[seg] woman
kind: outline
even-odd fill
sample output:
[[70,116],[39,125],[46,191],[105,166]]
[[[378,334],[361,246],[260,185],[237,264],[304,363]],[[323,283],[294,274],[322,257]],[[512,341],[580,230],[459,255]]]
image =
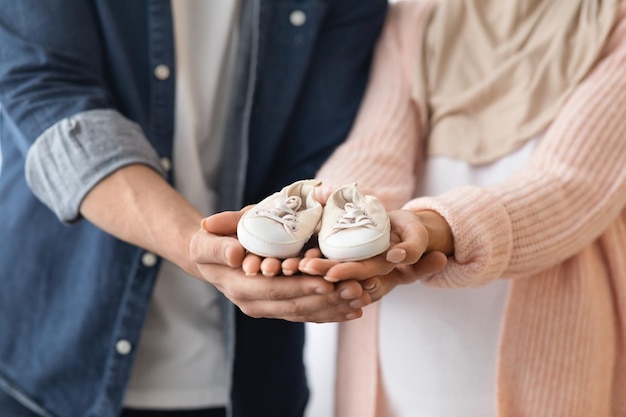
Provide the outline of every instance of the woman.
[[[332,187],[357,180],[362,191],[379,196],[392,211],[395,228],[419,227],[429,235],[419,244],[449,256],[444,270],[392,292],[394,285],[413,280],[398,269],[385,278],[390,264],[383,259],[335,265],[331,260],[305,258],[300,265],[303,272],[325,275],[327,280],[364,279],[373,299],[386,298],[366,309],[362,319],[340,324],[336,410],[337,416],[621,416],[626,414],[626,330],[626,256],[626,1],[506,1],[459,0],[455,1],[400,3],[392,6],[378,50],[368,92],[349,140],[336,151],[316,177]],[[393,252],[414,261],[422,252],[406,244]]]

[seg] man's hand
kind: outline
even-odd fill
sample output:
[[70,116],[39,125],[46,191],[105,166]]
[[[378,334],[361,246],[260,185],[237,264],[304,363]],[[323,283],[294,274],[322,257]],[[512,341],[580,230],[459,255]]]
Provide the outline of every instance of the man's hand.
[[356,281],[350,280],[336,284],[329,282],[318,276],[299,275],[295,276],[284,276],[248,275],[240,266],[244,263],[245,251],[235,237],[237,224],[243,212],[224,212],[204,219],[191,241],[190,248],[191,257],[203,278],[217,288],[246,314],[252,317],[280,318],[293,321],[332,322],[349,320],[362,316],[362,308],[372,302],[370,296]]

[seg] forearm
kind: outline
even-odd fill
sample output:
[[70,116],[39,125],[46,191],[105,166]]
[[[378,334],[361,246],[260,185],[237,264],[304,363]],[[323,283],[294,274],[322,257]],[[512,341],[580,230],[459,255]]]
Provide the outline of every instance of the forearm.
[[79,206],[88,192],[105,178],[125,166],[137,164],[149,166],[156,171],[162,170],[158,155],[137,124],[129,120],[117,111],[108,108],[82,112],[57,122],[42,133],[28,151],[25,169],[26,179],[34,195],[54,212],[61,221],[70,223],[80,219]]
[[195,276],[199,276],[196,266],[190,259],[189,250],[191,238],[198,229],[203,216],[179,194],[154,170],[144,165],[129,165],[116,171],[97,184],[85,197],[80,206],[81,215],[105,231],[123,240],[156,253],[171,261]]

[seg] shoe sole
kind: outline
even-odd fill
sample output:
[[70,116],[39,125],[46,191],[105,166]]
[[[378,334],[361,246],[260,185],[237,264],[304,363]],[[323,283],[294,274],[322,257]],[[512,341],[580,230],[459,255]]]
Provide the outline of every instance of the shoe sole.
[[326,258],[343,262],[355,261],[359,261],[371,258],[375,256],[379,255],[387,250],[390,244],[390,233],[386,232],[375,239],[361,244],[350,246],[335,246],[329,245],[321,241],[319,243],[319,247],[322,253]]
[[251,233],[243,226],[242,222],[239,222],[237,230],[237,236],[241,245],[250,252],[263,257],[269,257],[283,259],[294,257],[297,257],[306,243],[310,238],[310,236],[303,240],[281,244],[283,243],[269,242]]

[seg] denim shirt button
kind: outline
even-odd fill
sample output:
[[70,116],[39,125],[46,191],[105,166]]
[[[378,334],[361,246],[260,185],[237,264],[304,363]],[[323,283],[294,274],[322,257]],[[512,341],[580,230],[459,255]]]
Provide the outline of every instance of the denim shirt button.
[[167,172],[168,172],[171,170],[172,166],[171,159],[167,157],[164,157],[160,158],[160,163],[163,169]]
[[117,353],[121,355],[126,355],[130,353],[132,349],[132,345],[128,340],[124,339],[119,339],[121,340],[118,340],[115,346]]
[[299,27],[305,24],[307,18],[306,15],[303,11],[299,10],[295,10],[290,14],[289,18],[290,22],[293,26]]
[[157,65],[154,69],[154,76],[159,80],[163,80],[161,81],[168,79],[170,75],[170,69],[167,65],[163,64],[159,64],[161,65]]
[[144,253],[141,259],[143,265],[146,267],[150,268],[156,265],[157,261],[157,257],[154,253],[150,252],[145,252],[147,253]]

